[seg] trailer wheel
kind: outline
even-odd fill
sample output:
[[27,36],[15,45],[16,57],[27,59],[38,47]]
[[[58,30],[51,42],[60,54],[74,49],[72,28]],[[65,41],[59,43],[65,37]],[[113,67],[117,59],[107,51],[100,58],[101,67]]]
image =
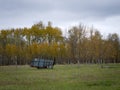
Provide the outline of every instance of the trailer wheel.
[[40,67],[37,67],[37,69],[40,69]]

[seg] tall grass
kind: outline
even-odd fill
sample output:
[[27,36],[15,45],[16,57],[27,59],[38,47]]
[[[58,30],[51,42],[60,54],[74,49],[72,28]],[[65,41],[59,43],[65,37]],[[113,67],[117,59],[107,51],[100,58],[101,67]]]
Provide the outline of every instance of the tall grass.
[[18,66],[17,68],[14,66],[4,66],[0,67],[0,90],[119,90],[120,88],[120,64],[109,64],[107,65],[113,66],[117,66],[117,68],[102,68],[98,65],[87,65],[84,64],[80,65],[54,65],[56,66],[52,69],[40,69],[32,68],[28,66]]

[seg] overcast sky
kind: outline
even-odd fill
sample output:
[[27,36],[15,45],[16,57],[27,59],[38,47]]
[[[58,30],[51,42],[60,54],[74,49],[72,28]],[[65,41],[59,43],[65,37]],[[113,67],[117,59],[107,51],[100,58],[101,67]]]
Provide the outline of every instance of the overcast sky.
[[120,0],[0,0],[0,29],[16,28],[23,27],[30,27],[35,23],[40,22],[38,21],[43,21],[43,23],[48,23],[46,22],[51,21],[55,27],[56,26],[63,28],[64,28],[65,31],[68,28],[72,25],[77,25],[80,23],[82,23],[88,26],[92,26],[96,28],[103,33],[107,34],[108,33],[118,33],[120,36]]

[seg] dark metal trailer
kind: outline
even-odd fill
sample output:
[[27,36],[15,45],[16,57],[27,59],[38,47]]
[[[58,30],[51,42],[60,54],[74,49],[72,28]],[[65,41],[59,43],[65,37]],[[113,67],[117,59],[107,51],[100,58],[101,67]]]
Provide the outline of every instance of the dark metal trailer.
[[54,60],[42,59],[34,58],[36,59],[32,60],[30,65],[31,67],[35,67],[39,69],[40,68],[53,68],[54,64]]

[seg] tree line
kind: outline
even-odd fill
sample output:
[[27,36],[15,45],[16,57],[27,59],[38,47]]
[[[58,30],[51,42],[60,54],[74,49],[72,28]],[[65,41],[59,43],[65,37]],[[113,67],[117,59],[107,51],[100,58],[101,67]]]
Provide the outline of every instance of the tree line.
[[59,27],[53,27],[51,23],[52,22],[48,22],[48,25],[45,25],[41,22],[38,23],[33,25],[32,27],[28,28],[16,28],[10,29],[0,30],[0,65],[12,65],[16,64],[20,65],[29,64],[32,59],[36,58],[51,59],[57,61],[55,62],[60,64],[73,63],[120,63],[120,39],[118,34],[116,33],[106,35],[108,36],[103,36],[99,31],[93,28],[89,28],[86,26],[82,24],[78,25],[79,26],[74,26],[69,29],[66,35],[67,36],[63,36],[62,31]]

